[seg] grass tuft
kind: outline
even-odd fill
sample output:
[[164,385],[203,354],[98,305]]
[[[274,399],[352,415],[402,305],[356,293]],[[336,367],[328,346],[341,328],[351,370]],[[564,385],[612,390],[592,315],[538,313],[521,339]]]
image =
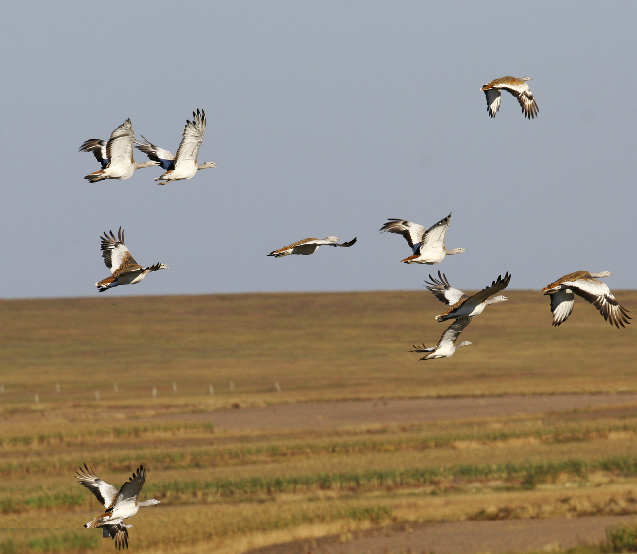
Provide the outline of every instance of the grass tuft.
[[606,534],[608,546],[610,552],[637,552],[637,525],[633,524],[625,524],[611,527],[606,530]]

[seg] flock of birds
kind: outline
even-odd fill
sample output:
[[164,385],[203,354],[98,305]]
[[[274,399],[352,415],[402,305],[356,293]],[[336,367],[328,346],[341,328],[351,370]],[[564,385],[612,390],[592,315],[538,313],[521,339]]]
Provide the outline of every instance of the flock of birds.
[[[130,178],[136,170],[153,166],[159,166],[166,171],[156,179],[159,185],[164,185],[172,181],[192,178],[198,170],[216,167],[215,162],[207,162],[201,165],[197,163],[197,157],[200,146],[203,141],[206,124],[205,112],[197,110],[193,115],[193,122],[187,120],[182,139],[176,155],[151,143],[142,135],[144,142],[138,141],[135,136],[130,118],[112,132],[109,140],[93,139],[86,140],[78,150],[84,152],[92,152],[97,160],[101,164],[102,168],[84,177],[92,183],[107,179],[115,179],[124,180]],[[147,155],[150,161],[142,163],[135,162],[133,155],[134,146]]]
[[[107,179],[129,179],[137,169],[155,166],[161,167],[165,172],[155,179],[161,186],[173,181],[193,178],[198,170],[216,167],[213,161],[198,165],[197,156],[204,137],[206,122],[204,110],[197,110],[187,122],[176,155],[155,145],[143,137],[143,142],[136,140],[130,118],[113,131],[109,140],[89,139],[80,147],[80,151],[93,153],[102,168],[84,177],[92,183]],[[488,305],[506,301],[508,297],[495,294],[507,288],[512,275],[500,276],[489,286],[470,296],[451,286],[445,274],[438,271],[438,280],[430,275],[426,288],[449,309],[434,318],[439,322],[455,320],[444,332],[435,347],[415,346],[412,352],[426,353],[422,360],[450,357],[460,347],[472,344],[468,340],[455,345],[457,338],[476,316],[480,315]],[[128,525],[123,521],[137,513],[139,507],[159,504],[158,500],[136,501],[145,480],[145,471],[142,465],[118,491],[100,479],[86,465],[77,472],[78,482],[89,489],[105,507],[105,513],[84,525],[89,528],[102,527],[104,537],[112,537],[118,549],[128,547]],[[597,279],[612,275],[607,271],[596,273],[578,271],[567,275],[541,289],[543,293],[550,296],[554,327],[561,324],[572,314],[575,294],[593,304],[605,319],[618,328],[630,322],[626,309],[619,304],[606,285]],[[427,229],[421,225],[402,219],[389,219],[379,231],[403,235],[413,252],[401,262],[433,265],[442,262],[446,256],[467,252],[462,248],[447,249],[444,242],[451,218],[451,214]],[[120,227],[116,236],[112,231],[101,236],[101,249],[104,262],[111,272],[110,276],[96,283],[99,293],[120,285],[138,284],[148,273],[171,267],[161,262],[144,268],[134,260],[124,242],[124,230]],[[502,89],[516,97],[526,118],[536,118],[539,109],[528,86],[529,77],[517,78],[508,76],[491,81],[480,89],[485,92],[489,117],[495,117],[500,107]],[[313,238],[303,239],[271,252],[268,256],[312,255],[320,246],[351,247],[358,238],[338,244],[338,237],[330,236],[323,239]],[[140,164],[133,160],[134,146],[149,157],[149,161]]]

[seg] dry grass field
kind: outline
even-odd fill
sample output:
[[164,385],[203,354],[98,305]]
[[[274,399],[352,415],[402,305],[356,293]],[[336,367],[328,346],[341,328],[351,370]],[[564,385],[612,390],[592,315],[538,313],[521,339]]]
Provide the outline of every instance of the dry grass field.
[[[423,291],[400,292],[228,295],[81,299],[0,301],[0,516],[3,529],[54,528],[70,532],[48,542],[49,551],[94,551],[95,537],[83,544],[74,534],[87,521],[99,513],[95,498],[74,482],[73,471],[85,461],[105,480],[119,486],[141,462],[148,468],[142,498],[158,498],[163,504],[143,510],[131,520],[130,549],[141,552],[239,552],[298,539],[338,534],[346,541],[351,532],[384,524],[416,522],[588,516],[637,513],[637,403],[573,410],[553,410],[547,413],[401,424],[366,421],[342,428],[217,430],[205,414],[220,410],[317,401],[569,393],[636,393],[637,324],[618,330],[605,323],[593,307],[578,299],[573,316],[559,328],[552,328],[548,299],[535,291],[508,291],[509,303],[490,307],[467,328],[460,339],[474,342],[449,359],[422,362],[408,350],[413,343],[436,343],[446,324],[433,321],[443,306]],[[637,291],[616,291],[617,299],[633,313],[637,313]],[[0,534],[0,553],[16,551],[17,537]],[[20,552],[42,552],[40,541],[23,542]]]

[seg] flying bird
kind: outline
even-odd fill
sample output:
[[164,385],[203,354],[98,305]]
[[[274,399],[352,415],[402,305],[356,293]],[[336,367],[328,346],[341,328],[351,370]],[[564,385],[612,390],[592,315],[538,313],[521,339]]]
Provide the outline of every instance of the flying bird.
[[351,241],[338,244],[339,237],[329,236],[323,239],[311,238],[301,240],[272,252],[267,256],[281,257],[293,254],[298,255],[309,255],[314,253],[320,245],[327,245],[337,247],[349,247],[356,243],[357,239],[356,237]]
[[484,85],[481,90],[485,92],[487,103],[487,110],[491,118],[494,118],[499,110],[501,101],[501,95],[500,90],[505,90],[515,96],[520,104],[525,117],[529,119],[534,118],[538,115],[539,108],[526,82],[532,80],[529,76],[521,78],[506,76],[494,80]]
[[115,541],[116,549],[128,548],[128,530],[132,525],[125,524],[123,520],[134,516],[140,507],[155,505],[161,502],[152,498],[140,503],[137,498],[144,484],[146,475],[144,468],[141,464],[137,471],[119,490],[99,478],[85,463],[84,468],[80,467],[75,476],[79,483],[88,488],[106,509],[102,515],[85,524],[84,528],[103,528],[103,538],[112,537]]
[[107,142],[100,139],[90,139],[84,142],[78,151],[92,152],[101,165],[101,169],[83,177],[93,183],[107,179],[117,179],[124,180],[130,178],[137,169],[158,165],[154,160],[138,164],[133,158],[133,142],[135,137],[131,122],[128,118],[124,123],[115,129]]
[[101,237],[101,249],[105,264],[111,271],[112,275],[96,283],[99,293],[120,285],[137,284],[150,272],[155,271],[171,267],[170,266],[160,263],[144,268],[137,263],[131,255],[124,242],[124,231],[120,226],[117,237],[110,230],[110,235],[104,231],[104,237]]
[[[433,293],[436,298],[443,303],[451,307],[461,300],[465,300],[470,297],[462,291],[451,286],[445,274],[438,271],[438,281],[430,275],[429,276],[430,281],[425,281],[428,290]],[[485,306],[491,304],[507,301],[508,297],[500,295],[500,296],[489,298],[484,302]]]
[[92,152],[97,160],[100,164],[102,169],[106,168],[108,164],[108,160],[106,147],[107,145],[107,141],[99,139],[88,139],[81,145],[78,151],[87,152]]
[[[496,281],[493,281],[491,286],[485,288],[471,296],[466,295],[459,290],[450,287],[447,280],[440,275],[441,283],[430,277],[434,283],[428,288],[439,300],[450,306],[449,310],[435,317],[436,320],[440,322],[450,319],[464,317],[468,317],[472,318],[482,313],[487,305],[500,302],[506,301],[508,297],[502,296],[491,298],[491,296],[507,287],[512,276],[507,272],[504,278],[500,275]],[[457,298],[452,304],[450,302]]]
[[412,249],[413,255],[400,261],[408,264],[415,263],[432,265],[440,263],[444,259],[446,255],[451,255],[467,251],[462,248],[455,248],[451,250],[447,250],[444,244],[445,235],[450,224],[451,213],[449,215],[428,229],[418,224],[406,220],[390,218],[381,228],[379,232],[389,232],[403,235]]
[[618,303],[606,284],[596,279],[611,276],[609,271],[594,273],[586,271],[578,271],[566,275],[542,289],[545,295],[550,295],[551,301],[551,309],[553,316],[553,326],[558,326],[566,320],[573,311],[575,294],[583,298],[594,305],[604,318],[612,325],[624,327],[629,324],[627,310]]
[[414,345],[412,352],[428,353],[423,357],[419,360],[425,360],[443,358],[452,356],[458,348],[473,344],[469,341],[463,341],[456,346],[454,344],[461,332],[468,326],[471,321],[471,317],[459,317],[444,331],[438,343],[435,347],[431,347],[427,348],[424,343],[421,347]]
[[156,165],[160,165],[166,172],[154,180],[159,181],[158,185],[164,185],[172,181],[192,178],[201,169],[216,167],[216,163],[208,162],[198,165],[197,160],[198,152],[203,140],[206,126],[206,119],[204,111],[197,108],[197,112],[193,112],[193,121],[187,120],[182,139],[175,156],[169,151],[155,145],[142,136],[144,142],[136,140],[136,147],[147,155]]

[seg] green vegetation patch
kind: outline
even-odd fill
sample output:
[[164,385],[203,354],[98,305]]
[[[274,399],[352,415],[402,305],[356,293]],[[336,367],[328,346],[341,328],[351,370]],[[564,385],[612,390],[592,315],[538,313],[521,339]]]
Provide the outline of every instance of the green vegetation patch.
[[2,529],[0,533],[0,554],[28,554],[51,553],[78,554],[101,552],[101,534],[95,533],[77,532],[69,530],[51,529]]
[[637,472],[637,457],[615,457],[597,460],[572,459],[555,462],[532,462],[476,465],[464,464],[445,467],[417,468],[402,470],[382,470],[336,473],[323,473],[291,476],[259,477],[236,479],[229,478],[209,480],[177,481],[147,485],[148,495],[197,497],[209,495],[222,497],[268,495],[276,493],[309,491],[315,489],[357,491],[368,489],[422,486],[457,480],[519,480],[526,488],[532,488],[540,482],[551,481],[563,473],[583,477],[589,472],[596,471],[631,473]]
[[637,552],[637,525],[633,524],[621,524],[623,525],[613,526],[606,530],[606,534],[608,546],[610,552]]

